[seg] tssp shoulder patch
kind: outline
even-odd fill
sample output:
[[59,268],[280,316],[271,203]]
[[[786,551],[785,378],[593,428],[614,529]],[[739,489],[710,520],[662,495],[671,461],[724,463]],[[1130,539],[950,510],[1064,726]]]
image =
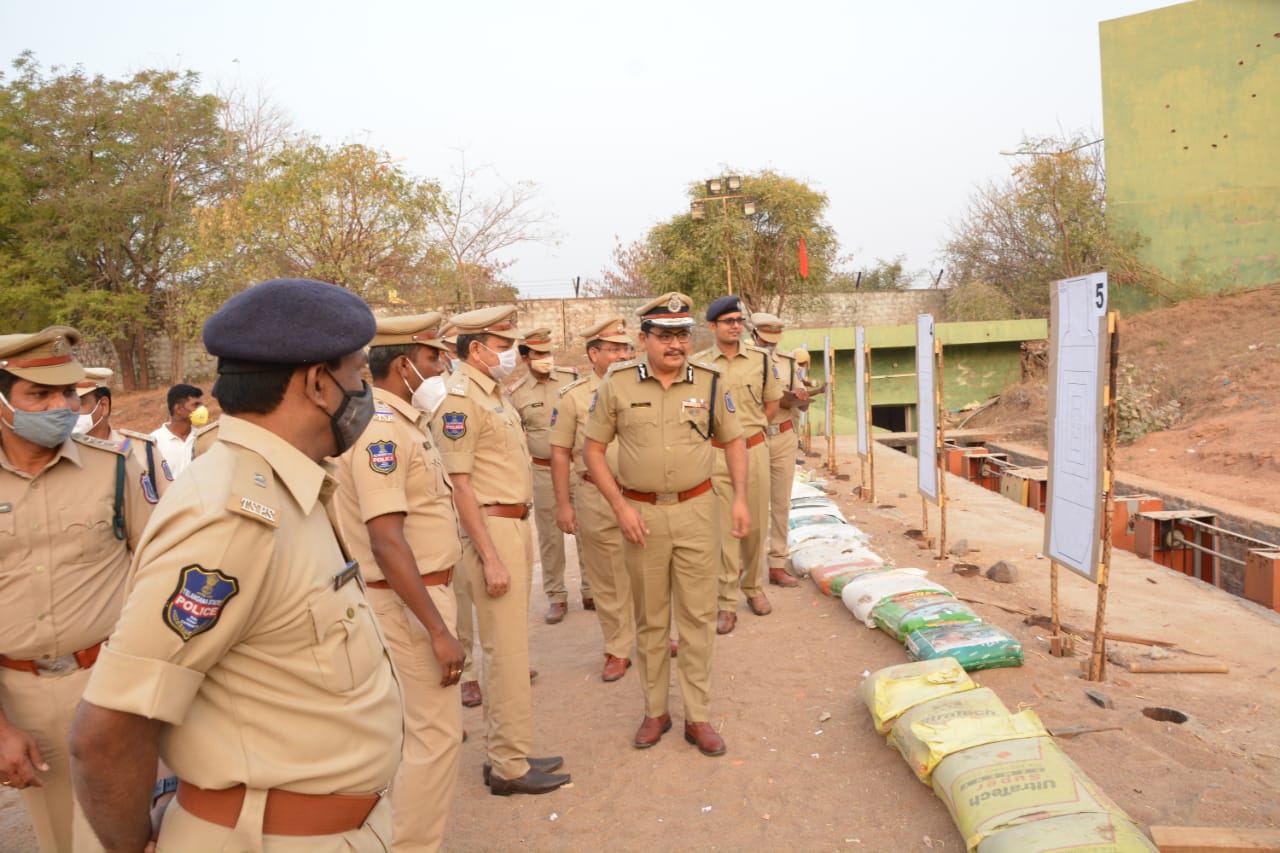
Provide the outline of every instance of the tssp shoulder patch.
[[465,436],[467,430],[466,421],[467,415],[461,412],[448,412],[443,414],[442,418],[443,424],[443,431],[446,437],[453,440],[457,440]]
[[184,643],[201,633],[211,630],[217,623],[228,601],[239,592],[238,580],[217,570],[206,569],[198,564],[190,564],[180,571],[177,587],[165,605],[163,613],[165,624],[179,636]]
[[366,449],[370,459],[369,463],[372,470],[378,473],[386,475],[395,471],[397,467],[396,446],[391,440],[369,443]]

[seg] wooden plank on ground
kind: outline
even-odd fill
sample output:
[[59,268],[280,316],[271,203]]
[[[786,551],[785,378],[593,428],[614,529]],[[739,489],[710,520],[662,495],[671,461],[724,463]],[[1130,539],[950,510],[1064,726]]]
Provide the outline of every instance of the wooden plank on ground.
[[1260,853],[1264,851],[1280,852],[1280,829],[1253,829],[1218,827],[1185,827],[1153,825],[1150,830],[1153,841],[1162,853]]
[[1226,665],[1207,663],[1189,663],[1141,661],[1130,661],[1125,664],[1127,671],[1134,673],[1198,673],[1225,674],[1229,673],[1229,669]]

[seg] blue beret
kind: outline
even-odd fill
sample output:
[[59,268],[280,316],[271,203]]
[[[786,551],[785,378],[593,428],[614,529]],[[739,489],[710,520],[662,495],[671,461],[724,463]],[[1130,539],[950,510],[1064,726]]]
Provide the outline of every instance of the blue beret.
[[726,295],[718,298],[711,302],[706,312],[706,321],[714,321],[724,314],[735,311],[742,312],[741,299],[735,295]]
[[371,341],[377,331],[375,318],[367,304],[353,292],[335,285],[307,279],[275,279],[251,287],[231,297],[203,325],[203,340],[207,351],[220,359],[219,371],[224,373],[222,360],[244,363],[239,370],[258,365],[297,365],[328,361],[359,350]]

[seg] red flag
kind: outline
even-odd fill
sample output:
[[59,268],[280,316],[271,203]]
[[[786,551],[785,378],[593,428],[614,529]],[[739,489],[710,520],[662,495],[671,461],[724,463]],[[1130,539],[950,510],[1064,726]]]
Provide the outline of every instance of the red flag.
[[806,245],[802,236],[799,241],[799,273],[802,278],[807,279],[809,271]]

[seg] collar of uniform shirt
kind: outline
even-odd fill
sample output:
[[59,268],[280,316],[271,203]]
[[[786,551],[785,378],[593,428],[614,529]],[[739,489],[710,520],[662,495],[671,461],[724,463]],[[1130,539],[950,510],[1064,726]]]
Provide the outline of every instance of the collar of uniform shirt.
[[317,464],[288,442],[274,433],[247,421],[225,414],[220,418],[219,440],[240,446],[259,454],[284,484],[304,514],[310,514],[319,499],[327,477],[331,480],[336,469],[332,462]]
[[[637,359],[635,363],[638,374],[638,381],[642,381],[648,378],[653,378],[658,381],[657,377],[652,375],[647,354]],[[690,383],[694,383],[694,369],[692,363],[686,361],[684,377],[673,380]]]
[[[53,460],[44,470],[51,468],[60,460],[64,458],[78,467],[84,468],[79,453],[79,449],[75,444],[73,440],[69,438],[58,449]],[[35,479],[12,465],[1,447],[0,448],[0,467],[27,479]]]
[[474,367],[464,361],[459,368],[459,372],[476,382],[486,394],[492,394],[498,386],[497,382],[485,372]]

